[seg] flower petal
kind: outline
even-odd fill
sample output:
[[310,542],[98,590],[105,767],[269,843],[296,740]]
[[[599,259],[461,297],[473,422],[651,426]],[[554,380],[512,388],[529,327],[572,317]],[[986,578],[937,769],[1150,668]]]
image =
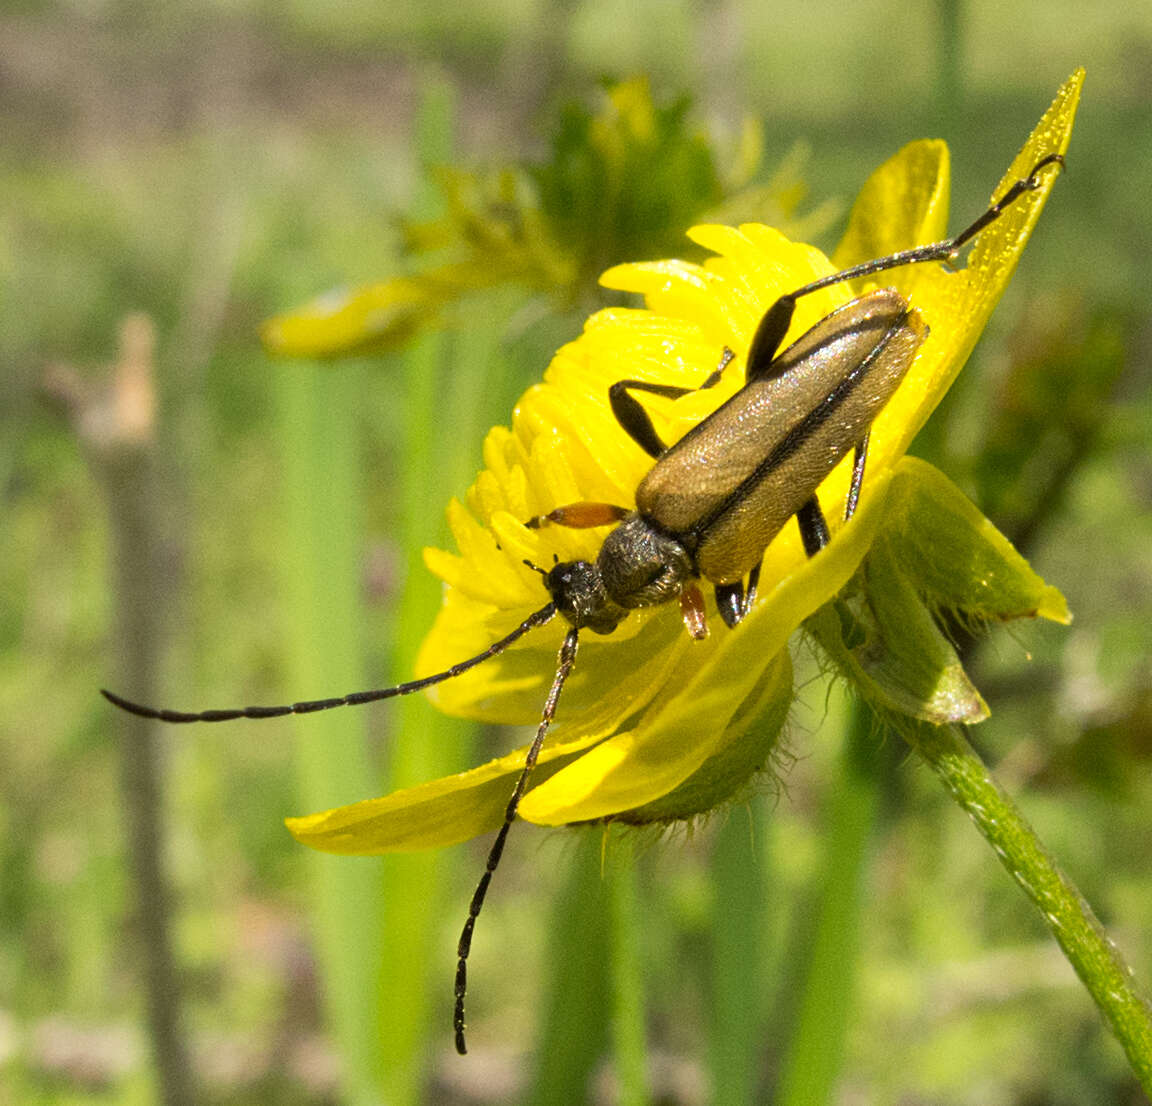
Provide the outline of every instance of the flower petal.
[[262,326],[262,340],[269,353],[293,356],[330,357],[370,351],[378,352],[399,348],[416,333],[433,325],[446,297],[436,283],[408,277],[396,277],[389,280],[366,285],[351,290],[338,289],[313,299],[293,312],[270,318]]
[[[564,689],[559,715],[549,742],[559,742],[568,732],[608,734],[630,715],[644,708],[672,674],[706,660],[710,650],[697,650],[680,628],[678,611],[670,609],[648,618],[634,616],[615,635],[610,640],[586,633],[580,642],[578,661]],[[556,665],[556,652],[566,628],[558,617],[553,623],[532,633],[529,638],[472,670],[429,690],[429,698],[445,713],[476,719],[528,725],[537,723]],[[429,641],[437,654],[444,649],[455,661],[478,654],[516,624],[511,620],[497,631],[493,614],[487,621],[467,618],[454,594],[450,593],[417,663],[417,673],[431,672]],[[622,664],[622,651],[627,650],[628,664]]]
[[[894,467],[962,365],[1007,280],[1056,176],[1053,168],[1036,191],[1022,197],[976,239],[967,267],[956,273],[931,263],[882,274],[918,309],[932,330],[899,390],[872,427],[868,472],[859,509],[851,524],[841,522],[852,459],[848,456],[818,491],[834,535],[830,547],[808,560],[793,526],[786,527],[764,554],[760,600],[734,633],[720,632],[704,643],[688,643],[673,607],[635,613],[606,641],[586,632],[546,750],[554,776],[537,781],[520,808],[527,819],[549,824],[626,814],[668,795],[739,740],[757,711],[774,705],[785,683],[783,651],[791,631],[840,590],[857,569],[877,529]],[[451,518],[462,557],[429,551],[428,562],[448,583],[444,605],[422,652],[418,671],[426,675],[481,652],[548,600],[535,575],[523,562],[549,566],[553,559],[593,559],[603,532],[524,527],[526,519],[582,498],[631,506],[635,487],[652,462],[614,420],[606,392],[613,382],[630,376],[693,387],[714,371],[723,345],[734,349],[738,359],[715,389],[648,404],[663,440],[674,441],[741,386],[740,361],[763,314],[777,298],[834,269],[831,262],[809,246],[788,243],[772,229],[748,224],[737,228],[697,227],[692,237],[720,253],[702,265],[672,262],[615,267],[603,282],[647,294],[648,310],[606,310],[590,319],[581,338],[559,351],[542,384],[526,392],[509,429],[492,432],[484,446],[487,470]],[[940,143],[914,143],[881,168],[865,189],[836,260],[840,263],[911,246],[944,235],[948,189],[947,154]],[[530,723],[538,720],[563,627],[558,619],[489,661],[429,693],[449,713]],[[418,844],[465,835],[467,826],[490,825],[500,805],[487,789],[508,785],[515,766],[504,757],[466,782],[441,781],[363,809],[355,825],[396,826],[367,832],[378,847],[393,847],[391,833]],[[1071,77],[995,193],[998,197],[1046,155],[1066,148],[1083,74]],[[790,337],[795,337],[849,298],[854,290],[838,285],[800,299]],[[484,812],[478,819],[440,807],[458,790]],[[347,827],[338,820],[296,827],[340,840]],[[426,833],[405,820],[427,802],[433,826]],[[1036,609],[1059,618],[1059,596],[1043,592]],[[959,508],[950,517],[970,529],[973,521]]]
[[[934,264],[918,265],[915,283],[906,287],[912,303],[921,310],[932,332],[899,390],[872,426],[869,465],[891,465],[902,455],[963,366],[1010,277],[1058,174],[1054,167],[1046,171],[1040,188],[1020,198],[976,238],[967,267],[956,273]],[[1049,154],[1066,152],[1084,75],[1079,69],[1067,81],[992,195],[999,198],[1017,180],[1026,177],[1037,163]],[[904,290],[904,270],[898,270],[894,284]],[[908,148],[897,159],[909,160]]]
[[[501,824],[515,782],[523,768],[527,746],[479,767],[377,798],[306,816],[284,820],[289,830],[300,842],[318,850],[348,855],[373,855],[455,844],[495,829]],[[576,756],[595,739],[591,738],[561,746],[544,746],[535,771],[544,778]]]
[[853,206],[846,231],[834,255],[836,269],[846,269],[859,263],[884,257],[915,245],[938,241],[947,238],[950,182],[950,158],[947,144],[938,140],[918,140],[907,145],[869,177]]
[[782,650],[767,665],[759,687],[749,696],[728,722],[729,737],[698,769],[672,790],[649,803],[617,814],[614,818],[627,824],[640,825],[690,819],[747,796],[756,776],[770,765],[794,698],[791,657],[787,650]]

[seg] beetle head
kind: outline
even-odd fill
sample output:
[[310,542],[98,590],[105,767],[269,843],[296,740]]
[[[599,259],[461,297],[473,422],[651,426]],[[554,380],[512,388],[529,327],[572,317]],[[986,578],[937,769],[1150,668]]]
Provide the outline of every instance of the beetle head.
[[603,634],[611,633],[628,612],[612,601],[605,589],[602,577],[596,565],[583,560],[557,563],[552,569],[544,574],[544,583],[552,598],[557,610],[576,628],[586,627],[596,633]]

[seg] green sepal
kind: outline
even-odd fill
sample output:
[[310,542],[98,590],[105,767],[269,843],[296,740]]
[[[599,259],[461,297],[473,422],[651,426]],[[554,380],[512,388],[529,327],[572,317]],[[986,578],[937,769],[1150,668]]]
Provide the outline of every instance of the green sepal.
[[808,626],[825,650],[852,679],[858,690],[876,707],[939,724],[950,722],[977,723],[989,715],[987,706],[965,672],[961,660],[884,542],[875,544],[852,586],[810,618]]
[[1069,617],[1063,596],[1044,582],[987,518],[938,469],[913,458],[902,459],[889,489],[881,531],[849,587],[809,619],[807,625],[827,653],[853,681],[860,693],[877,707],[937,724],[982,721],[989,710],[965,671],[954,647],[940,626],[936,615],[945,611],[961,625],[975,627],[996,621],[1039,616],[1066,623]]
[[1067,625],[1071,620],[1065,599],[1058,589],[1045,583],[990,520],[942,472],[918,458],[905,457],[897,468],[889,491],[886,526],[882,529],[882,540],[897,550],[902,569],[932,609],[954,612],[973,625],[1029,617],[1040,617]]

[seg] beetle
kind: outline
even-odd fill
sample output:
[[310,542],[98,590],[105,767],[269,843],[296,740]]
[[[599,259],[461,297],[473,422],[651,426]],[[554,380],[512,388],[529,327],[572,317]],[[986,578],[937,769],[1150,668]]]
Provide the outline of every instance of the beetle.
[[187,712],[147,707],[102,688],[110,703],[133,714],[176,724],[303,714],[410,694],[456,677],[498,655],[530,631],[561,615],[569,623],[540,721],[468,909],[458,945],[453,1024],[457,1051],[464,1055],[467,965],[474,928],[568,677],[574,667],[580,630],[609,635],[633,610],[679,601],[687,631],[696,639],[707,634],[700,580],[712,584],[719,613],[727,628],[737,628],[754,603],[761,559],[772,538],[795,516],[807,556],[816,556],[831,540],[816,489],[850,450],[854,455],[844,519],[853,517],[862,490],[871,424],[899,386],[930,331],[917,311],[893,288],[870,291],[825,316],[784,351],[778,353],[800,299],[829,286],[924,262],[954,263],[961,249],[1022,196],[1041,187],[1043,170],[1065,166],[1062,154],[1045,156],[971,224],[953,238],[869,261],[818,279],[778,298],[762,317],[750,345],[744,386],[672,445],[664,443],[636,393],[673,399],[715,386],[736,355],[725,347],[717,367],[697,389],[626,379],[611,385],[608,402],[619,425],[655,462],[636,489],[635,509],[591,501],[564,505],[524,523],[531,528],[559,525],[580,529],[613,525],[594,560],[558,561],[548,570],[527,562],[540,575],[550,600],[489,648],[438,673],[391,687],[284,705]]

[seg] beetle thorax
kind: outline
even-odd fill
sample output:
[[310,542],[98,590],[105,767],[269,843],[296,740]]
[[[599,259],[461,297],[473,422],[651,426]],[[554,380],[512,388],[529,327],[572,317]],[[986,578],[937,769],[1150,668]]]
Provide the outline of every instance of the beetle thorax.
[[656,529],[644,516],[637,513],[629,516],[609,534],[602,546],[596,561],[606,592],[615,603],[629,609],[663,604],[677,599],[684,587],[696,574],[692,559],[680,542]]
[[632,514],[608,535],[594,564],[586,561],[563,562],[554,566],[545,576],[544,582],[559,612],[573,625],[603,634],[611,633],[632,609],[663,604],[677,599],[684,587],[696,574],[691,557],[679,542],[655,529],[640,514]]

